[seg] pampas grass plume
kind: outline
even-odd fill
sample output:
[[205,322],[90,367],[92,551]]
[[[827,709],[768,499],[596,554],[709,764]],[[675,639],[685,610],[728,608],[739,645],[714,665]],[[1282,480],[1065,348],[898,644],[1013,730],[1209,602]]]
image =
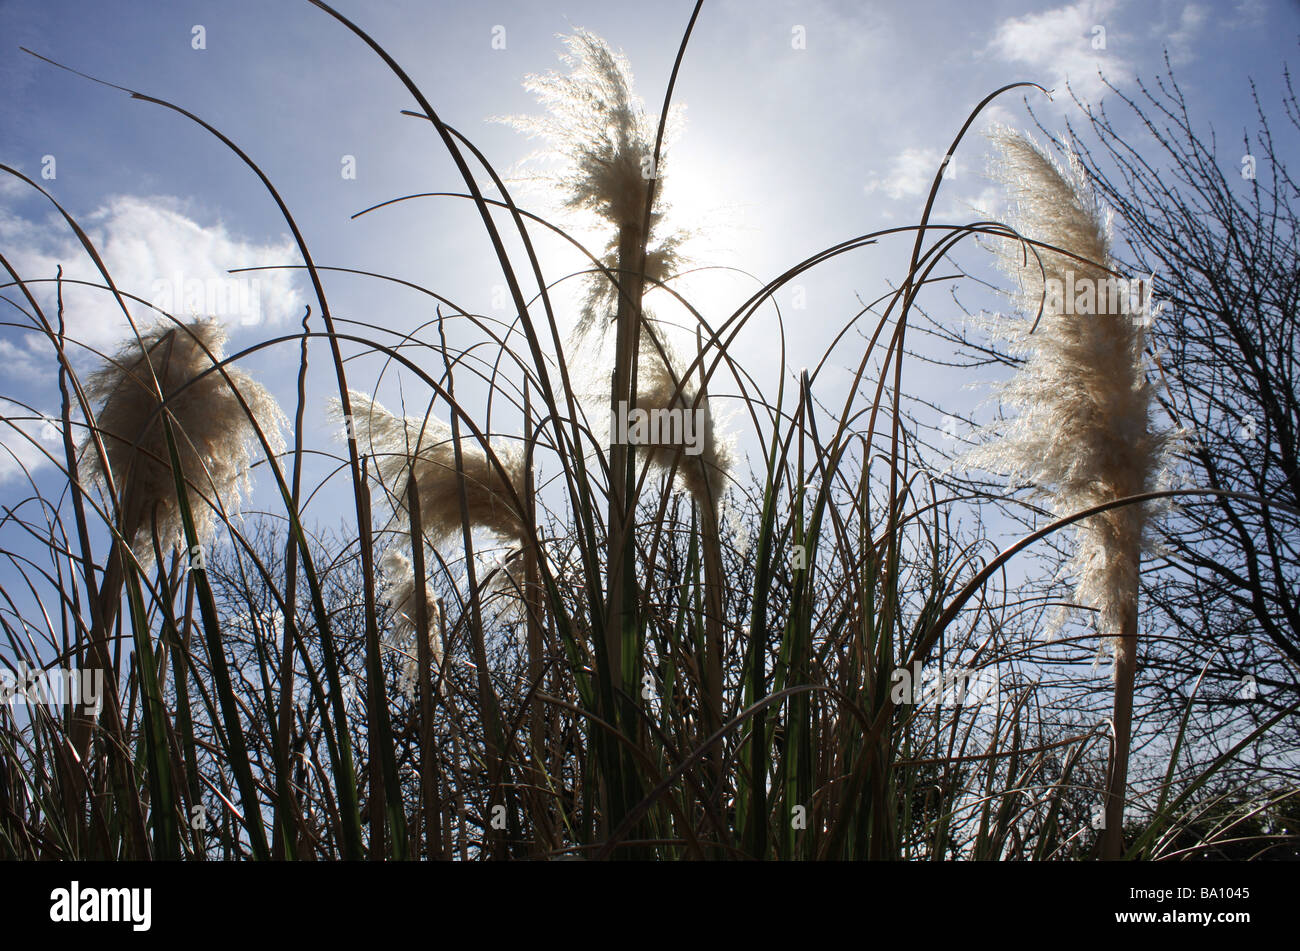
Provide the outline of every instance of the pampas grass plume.
[[[269,392],[236,366],[212,370],[223,354],[227,331],[217,320],[202,318],[184,324],[158,323],[126,342],[86,383],[87,396],[100,407],[95,417],[123,512],[124,535],[143,562],[152,559],[152,542],[136,530],[156,520],[159,538],[181,545],[183,529],[161,413],[160,396],[172,418],[187,496],[201,541],[212,534],[212,504],[237,511],[242,492],[247,492],[256,436],[253,425],[231,386],[236,387],[275,453],[283,450],[284,415]],[[86,442],[82,449],[83,469],[88,479],[103,481],[102,459]]]
[[[725,488],[728,473],[733,463],[733,453],[731,443],[717,431],[709,399],[699,399],[699,389],[693,379],[683,380],[679,361],[665,340],[660,339],[658,346],[643,332],[640,344],[636,407],[651,412],[673,408],[688,411],[700,409],[702,452],[697,455],[687,455],[679,445],[653,445],[646,447],[651,464],[667,469],[677,462],[677,476],[699,505],[717,512]],[[674,382],[674,377],[682,384],[680,388]],[[664,356],[673,366],[671,372]]]
[[678,136],[682,123],[682,107],[671,107],[657,165],[653,165],[659,117],[647,114],[640,98],[633,92],[633,79],[628,61],[598,36],[580,28],[563,39],[568,52],[560,56],[569,71],[528,76],[524,86],[535,95],[544,110],[540,115],[503,117],[501,121],[526,134],[544,141],[549,147],[534,158],[551,165],[549,171],[532,175],[523,180],[561,197],[561,206],[569,212],[587,213],[617,229],[600,261],[612,272],[615,282],[598,273],[592,275],[579,315],[578,332],[582,337],[594,328],[605,329],[605,320],[617,307],[619,271],[630,263],[619,259],[619,231],[642,231],[648,181],[653,177],[656,185],[651,213],[644,273],[648,288],[676,274],[683,262],[682,245],[690,234],[680,230],[661,235],[663,218],[667,211],[663,183],[668,146]]
[[[1018,203],[1019,213],[1012,223],[1024,237],[1055,246],[1083,260],[1040,248],[1037,254],[1008,239],[999,243],[1000,264],[1019,281],[1021,320],[1002,320],[994,328],[1025,361],[1002,393],[1003,403],[1020,411],[1010,425],[985,432],[995,437],[967,456],[966,463],[1005,472],[1050,500],[1055,511],[1061,515],[1161,487],[1171,435],[1152,431],[1150,416],[1152,398],[1143,356],[1146,329],[1112,296],[1098,314],[1067,313],[1049,297],[1036,327],[1033,320],[1044,300],[1045,280],[1077,285],[1092,281],[1095,288],[1111,277],[1110,225],[1071,157],[1069,167],[1060,167],[1028,138],[1003,129],[992,136],[1001,156],[1000,176]],[[1136,601],[1140,555],[1151,544],[1151,506],[1129,504],[1090,518],[1079,524],[1077,554],[1068,569],[1077,579],[1077,599],[1097,610],[1100,630],[1112,635],[1121,629],[1124,610]]]
[[[401,688],[408,697],[413,695],[419,672],[416,618],[417,611],[416,582],[411,560],[403,551],[395,547],[387,549],[381,561],[381,568],[385,581],[382,597],[389,605],[392,616],[392,628],[386,645],[403,656],[400,683]],[[443,648],[440,633],[440,611],[434,591],[426,583],[425,596],[429,624],[428,639],[433,669],[442,664]]]
[[[563,196],[566,209],[588,211],[617,226],[641,226],[648,173],[662,179],[664,159],[661,153],[660,167],[651,169],[659,117],[646,114],[642,101],[633,91],[633,78],[626,58],[612,49],[602,38],[580,27],[563,39],[568,52],[560,56],[569,73],[552,72],[526,77],[525,86],[545,109],[541,115],[504,117],[500,120],[525,133],[544,140],[550,148],[538,157],[559,165],[550,173],[536,176],[535,181],[556,187]],[[681,125],[681,107],[670,109],[665,134],[665,145],[674,138]],[[664,209],[657,196],[651,223],[652,227]]]
[[[391,412],[365,393],[349,391],[356,437],[361,448],[373,454],[378,475],[393,499],[394,528],[405,531],[407,482],[413,471],[420,500],[421,519],[426,537],[435,544],[460,536],[462,529],[459,478],[450,426],[433,418],[402,417]],[[494,447],[493,451],[509,479],[509,488],[477,439],[461,437],[461,459],[470,524],[505,538],[520,539],[525,533],[523,520],[509,490],[522,500],[524,493],[524,467],[522,453],[514,446]],[[342,419],[340,404],[333,402],[332,413],[336,419]]]

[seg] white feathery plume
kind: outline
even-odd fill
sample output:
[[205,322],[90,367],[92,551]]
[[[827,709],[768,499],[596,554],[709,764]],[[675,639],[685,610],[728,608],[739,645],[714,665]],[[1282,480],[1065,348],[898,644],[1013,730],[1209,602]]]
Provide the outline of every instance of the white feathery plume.
[[738,556],[742,559],[746,558],[752,546],[753,540],[750,527],[744,520],[739,507],[736,503],[729,501],[721,518],[721,522],[728,534],[733,537],[733,546]]
[[[654,167],[654,146],[660,118],[646,114],[642,101],[633,91],[633,79],[627,59],[595,34],[578,27],[571,36],[561,37],[569,52],[560,56],[569,73],[551,72],[526,77],[524,85],[545,109],[540,115],[506,117],[500,120],[531,136],[545,139],[550,148],[538,156],[560,165],[550,173],[533,176],[533,180],[554,187],[568,210],[591,212],[618,227],[642,225],[646,184],[650,177],[661,178],[668,144],[676,138],[681,126],[682,107],[670,108],[658,167]],[[651,219],[652,229],[665,210],[660,193],[658,187]]]
[[[88,377],[85,388],[89,398],[100,405],[96,419],[123,512],[124,535],[142,562],[152,561],[152,540],[137,531],[156,519],[160,540],[182,545],[183,529],[162,419],[159,392],[171,416],[189,503],[201,541],[212,535],[213,509],[207,500],[235,512],[250,484],[249,475],[257,439],[253,425],[231,386],[238,390],[275,453],[284,450],[281,430],[286,418],[269,392],[236,366],[213,369],[222,356],[227,331],[218,320],[200,318],[184,324],[157,323],[124,343],[104,367]],[[82,468],[89,479],[103,481],[102,459],[86,442],[82,449]]]
[[[1146,334],[1144,322],[1130,313],[1129,301],[1108,293],[1103,304],[1099,289],[1112,286],[1109,224],[1072,155],[1069,169],[1060,167],[1028,138],[1005,129],[993,135],[1002,157],[999,173],[1020,206],[1014,225],[1024,237],[1057,247],[1080,259],[1044,249],[1031,250],[1010,239],[999,243],[1000,264],[1020,282],[1020,317],[995,326],[1025,363],[1002,391],[1002,402],[1020,411],[1012,422],[985,434],[995,437],[964,457],[967,464],[1006,472],[1051,501],[1054,511],[1064,515],[1113,500],[1162,488],[1167,475],[1172,433],[1153,430],[1150,418],[1152,399],[1143,356]],[[1140,556],[1153,543],[1152,518],[1159,508],[1148,503],[1122,506],[1078,523],[1076,556],[1066,569],[1077,578],[1076,598],[1097,610],[1099,630],[1112,635],[1122,628],[1124,612],[1136,601]],[[1066,312],[1080,309],[1044,288],[1090,288],[1094,313]]]
[[[451,427],[435,418],[399,417],[362,392],[349,391],[355,435],[362,450],[373,455],[378,476],[389,492],[394,512],[393,527],[405,531],[407,523],[406,497],[408,480],[414,471],[424,534],[434,544],[459,536],[462,531],[460,484]],[[470,524],[506,538],[519,539],[525,535],[523,520],[498,469],[475,437],[461,436],[461,462]],[[509,484],[521,500],[524,493],[524,468],[522,452],[515,446],[493,446],[493,451],[509,479]],[[330,410],[336,419],[342,419],[341,405],[335,399]]]
[[647,452],[651,463],[668,470],[677,462],[677,476],[699,505],[718,512],[726,485],[727,475],[733,463],[731,442],[717,432],[708,398],[699,399],[699,388],[694,378],[683,379],[680,362],[666,340],[660,339],[658,347],[643,330],[640,344],[637,386],[636,408],[650,411],[676,409],[689,413],[697,410],[698,430],[701,448],[700,454],[686,454],[681,444],[659,444],[639,445],[638,449]]
[[[544,110],[537,115],[503,117],[501,121],[528,135],[546,141],[547,149],[532,157],[551,166],[550,170],[521,178],[524,182],[548,188],[550,194],[561,196],[561,206],[570,212],[587,213],[617,229],[601,260],[617,280],[628,262],[620,260],[619,232],[642,230],[648,181],[655,179],[645,266],[648,289],[676,274],[683,260],[682,245],[689,235],[681,230],[661,235],[666,205],[663,181],[669,147],[681,132],[683,107],[670,107],[657,166],[654,151],[660,117],[646,113],[641,99],[633,92],[633,79],[628,61],[598,36],[579,27],[571,36],[561,37],[568,51],[559,57],[569,72],[551,71],[526,77],[525,88],[534,94]],[[578,330],[580,337],[597,327],[603,333],[617,304],[618,288],[608,277],[593,273],[579,317]]]
[[[389,604],[392,615],[392,627],[384,642],[387,647],[403,656],[399,686],[408,698],[413,696],[419,676],[415,591],[416,581],[411,559],[397,547],[390,547],[381,558],[381,568],[385,582],[381,597]],[[437,669],[442,664],[443,648],[440,632],[440,609],[434,592],[426,583],[425,594],[428,623],[428,641],[431,658],[431,669]]]
[[[600,261],[613,278],[607,278],[603,272],[597,272],[589,275],[576,329],[579,339],[596,330],[602,335],[612,325],[619,301],[620,285],[616,282],[621,280],[618,240],[611,241]],[[690,235],[686,231],[678,230],[648,247],[644,264],[643,299],[678,275],[689,260],[683,248]]]

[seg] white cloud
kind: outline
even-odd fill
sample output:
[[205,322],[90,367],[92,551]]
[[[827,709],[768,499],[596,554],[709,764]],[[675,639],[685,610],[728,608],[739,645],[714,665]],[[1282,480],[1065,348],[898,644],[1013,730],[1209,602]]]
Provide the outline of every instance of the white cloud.
[[948,201],[941,205],[937,214],[937,219],[948,223],[970,220],[1002,220],[1006,217],[1008,204],[1004,189],[996,186],[988,185],[969,195],[950,196]]
[[1227,22],[1230,27],[1236,29],[1254,27],[1259,25],[1264,21],[1267,11],[1264,0],[1239,0],[1234,9],[1234,15],[1227,18]]
[[54,380],[58,365],[49,357],[44,338],[30,334],[20,345],[7,339],[0,338],[0,374],[25,382],[39,383]]
[[[973,214],[998,205],[994,198],[998,190],[987,185],[979,160],[979,140],[972,135],[947,163],[933,218],[950,223],[968,218]],[[890,170],[885,176],[873,176],[864,189],[867,194],[881,193],[894,200],[927,196],[935,176],[944,160],[944,154],[936,148],[905,148],[894,159]],[[888,208],[878,211],[882,217],[889,219],[895,217]]]
[[1130,65],[1112,50],[1120,36],[1114,14],[1120,4],[1114,0],[1082,0],[1076,4],[1005,20],[998,25],[989,48],[994,54],[1013,64],[1025,64],[1032,71],[1026,78],[1051,86],[1063,94],[1067,80],[1076,93],[1086,99],[1098,99],[1106,90],[1098,75],[1099,67],[1111,81],[1127,78]]
[[31,473],[51,464],[50,455],[57,461],[63,460],[62,434],[58,423],[35,411],[0,396],[0,484],[14,478],[22,478],[24,471]]
[[[79,220],[104,262],[117,287],[162,307],[181,319],[194,315],[213,315],[232,325],[275,324],[300,316],[304,302],[291,271],[264,271],[232,275],[226,269],[248,266],[297,264],[301,260],[289,239],[264,245],[233,236],[221,222],[206,228],[186,215],[178,199],[115,196],[94,212]],[[92,261],[61,219],[31,220],[0,212],[0,245],[21,277],[28,281],[53,279],[62,263],[64,278],[104,283]],[[64,298],[69,338],[104,350],[128,334],[125,319],[109,291],[65,285]],[[51,322],[55,317],[55,290],[51,283],[29,285]],[[147,324],[154,319],[154,311],[142,305],[130,304],[132,317]]]
[[879,191],[894,200],[927,194],[945,156],[938,149],[908,147],[894,158],[891,169],[883,176],[872,176],[864,187],[865,193],[872,194]]
[[1188,3],[1181,11],[1177,26],[1171,30],[1159,29],[1155,31],[1157,40],[1163,39],[1163,45],[1169,49],[1171,62],[1177,65],[1189,63],[1194,59],[1192,43],[1209,16],[1209,8],[1193,3]]

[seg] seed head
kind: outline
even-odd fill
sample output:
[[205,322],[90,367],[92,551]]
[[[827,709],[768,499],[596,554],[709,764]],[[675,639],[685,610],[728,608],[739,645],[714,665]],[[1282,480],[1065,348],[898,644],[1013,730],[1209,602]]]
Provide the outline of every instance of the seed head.
[[[211,536],[213,505],[237,512],[243,491],[247,491],[258,425],[275,453],[284,450],[281,429],[286,420],[272,394],[235,366],[213,369],[222,357],[227,332],[219,321],[201,318],[185,324],[158,323],[125,342],[102,368],[86,379],[87,397],[100,405],[94,422],[100,433],[122,510],[125,535],[142,561],[152,560],[152,535],[136,531],[156,520],[160,540],[178,545],[183,542],[183,529],[160,407],[171,416],[188,500],[201,542]],[[82,449],[82,467],[87,478],[104,482],[103,462],[87,440]],[[241,405],[236,390],[252,412],[253,420]]]
[[[1072,155],[1068,168],[1060,167],[1028,138],[1007,130],[993,136],[1002,157],[997,172],[1018,203],[1018,214],[1011,223],[1022,236],[1061,249],[1032,251],[1012,239],[999,242],[1000,265],[1019,281],[1021,319],[1002,319],[993,329],[1024,362],[1001,393],[1003,404],[1019,411],[1013,421],[988,428],[985,443],[966,457],[967,464],[1005,472],[1047,499],[1061,515],[1158,488],[1165,472],[1170,433],[1156,432],[1150,420],[1152,397],[1144,360],[1145,325],[1115,293],[1102,297],[1099,290],[1113,288],[1108,217],[1103,214]],[[1136,602],[1140,554],[1151,542],[1152,505],[1138,504],[1115,508],[1079,523],[1076,556],[1067,569],[1077,578],[1077,599],[1098,610],[1100,630],[1109,634],[1119,632],[1123,608]],[[1048,290],[1072,287],[1093,289],[1093,305],[1087,314]],[[1041,304],[1044,312],[1033,326]]]

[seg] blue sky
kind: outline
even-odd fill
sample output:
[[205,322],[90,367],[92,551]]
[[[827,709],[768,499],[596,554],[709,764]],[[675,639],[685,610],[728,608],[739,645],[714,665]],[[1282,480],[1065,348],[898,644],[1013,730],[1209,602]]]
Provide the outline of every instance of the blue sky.
[[[39,180],[93,236],[120,286],[150,300],[180,277],[212,288],[230,267],[299,263],[282,218],[253,175],[212,137],[178,115],[56,69],[17,50],[20,44],[96,77],[174,101],[218,127],[258,161],[281,190],[319,263],[378,271],[423,284],[476,311],[492,314],[503,282],[475,211],[465,202],[424,199],[350,221],[370,204],[408,193],[463,188],[431,126],[399,114],[415,105],[394,77],[354,36],[308,2],[139,2],[126,6],[64,0],[3,0],[0,11],[0,160]],[[1241,131],[1254,119],[1247,78],[1255,78],[1266,106],[1276,105],[1285,62],[1295,59],[1300,19],[1296,3],[1109,0],[1073,3],[969,2],[849,3],[720,0],[706,3],[688,48],[674,100],[686,105],[686,125],[663,186],[685,221],[702,229],[697,261],[741,269],[755,277],[713,272],[696,279],[687,294],[714,319],[792,263],[845,238],[917,220],[937,163],[969,111],[985,94],[1010,81],[1031,80],[1058,91],[1052,103],[1036,92],[1028,98],[1039,116],[1058,129],[1075,111],[1063,84],[1094,102],[1104,91],[1097,69],[1125,91],[1160,74],[1167,51],[1199,126],[1217,131],[1225,163],[1238,164]],[[692,4],[685,2],[362,3],[339,0],[338,8],[381,41],[422,87],[443,119],[474,140],[501,172],[511,171],[536,145],[490,117],[536,111],[523,77],[558,66],[559,33],[586,26],[626,52],[649,110],[656,111]],[[842,256],[779,296],[789,337],[786,372],[814,364],[843,322],[902,277],[911,241],[896,241]],[[0,249],[24,277],[91,276],[88,263],[44,199],[20,182],[0,180]],[[293,330],[310,292],[291,272],[266,271],[252,288],[253,309],[224,305],[235,349]],[[334,275],[326,285],[334,314],[405,331],[433,316],[427,298],[357,278]],[[0,393],[55,411],[54,364],[34,334],[0,326]],[[1001,208],[998,192],[985,176],[987,145],[974,135],[959,149],[934,219],[961,222]],[[103,293],[68,290],[72,334],[101,350],[124,337],[124,320]],[[770,393],[781,370],[770,309],[741,338],[737,354]],[[296,352],[287,345],[251,358],[246,365],[290,408]],[[315,358],[308,442],[335,448],[322,406],[332,386],[322,351]],[[910,378],[912,388],[940,400],[959,398],[969,380],[920,368]],[[30,493],[12,456],[0,455],[0,498],[7,504]],[[1030,125],[1022,95],[1004,95],[987,118],[1020,127]],[[543,261],[556,279],[582,264],[558,244],[541,240]],[[43,480],[54,472],[10,429],[0,439]],[[923,302],[934,315],[961,319],[942,287]],[[832,365],[856,365],[863,341],[850,335]],[[354,385],[372,386],[377,363],[352,364]],[[964,258],[977,269],[985,256],[972,245]],[[835,368],[825,379],[831,389],[847,375]],[[5,322],[27,321],[7,304]]]

